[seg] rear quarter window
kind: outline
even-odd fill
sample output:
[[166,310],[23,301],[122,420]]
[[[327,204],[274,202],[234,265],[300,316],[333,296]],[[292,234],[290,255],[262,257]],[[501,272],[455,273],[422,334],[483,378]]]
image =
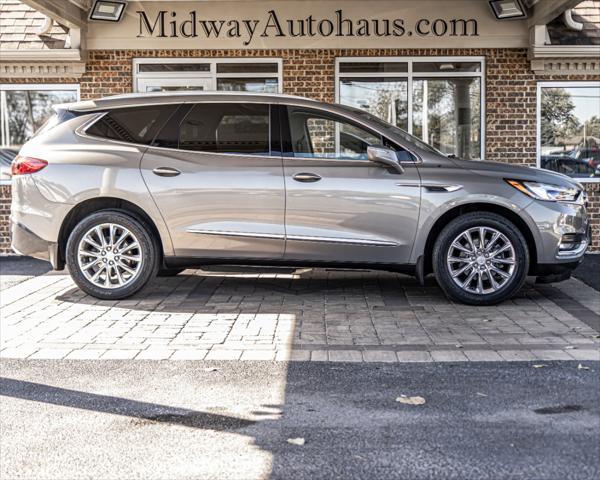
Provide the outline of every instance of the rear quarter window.
[[131,143],[142,144],[149,145],[152,141],[160,129],[177,109],[177,105],[157,105],[155,106],[133,107],[118,108],[107,112],[97,121],[86,130],[86,134],[107,139]]

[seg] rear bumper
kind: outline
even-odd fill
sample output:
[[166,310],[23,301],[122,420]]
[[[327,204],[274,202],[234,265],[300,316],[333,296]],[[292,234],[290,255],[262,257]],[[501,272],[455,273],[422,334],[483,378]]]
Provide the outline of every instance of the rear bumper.
[[29,256],[50,262],[55,270],[59,268],[58,261],[58,244],[54,242],[49,242],[39,237],[25,226],[15,222],[11,222],[11,228],[12,242],[11,246],[12,250],[21,255]]

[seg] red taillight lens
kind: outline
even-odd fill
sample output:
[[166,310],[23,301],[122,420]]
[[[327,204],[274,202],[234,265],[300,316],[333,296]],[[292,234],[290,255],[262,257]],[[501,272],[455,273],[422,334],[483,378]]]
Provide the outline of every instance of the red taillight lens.
[[11,172],[12,176],[28,174],[34,173],[39,171],[48,165],[47,161],[41,159],[30,157],[17,156],[13,161],[11,167]]

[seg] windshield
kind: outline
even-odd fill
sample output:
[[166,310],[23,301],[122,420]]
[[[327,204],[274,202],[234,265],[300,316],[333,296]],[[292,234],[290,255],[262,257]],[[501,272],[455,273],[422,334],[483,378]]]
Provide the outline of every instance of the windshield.
[[342,108],[350,111],[363,117],[369,121],[374,123],[392,132],[400,137],[407,142],[415,145],[422,150],[444,156],[446,155],[420,139],[402,129],[391,124],[363,110],[345,105],[337,105]]

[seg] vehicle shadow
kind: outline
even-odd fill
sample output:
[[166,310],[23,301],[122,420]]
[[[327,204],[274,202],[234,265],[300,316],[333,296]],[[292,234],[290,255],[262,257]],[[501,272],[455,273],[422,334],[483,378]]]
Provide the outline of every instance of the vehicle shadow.
[[99,300],[86,294],[77,288],[69,289],[55,298],[59,301],[141,310],[166,311],[177,313],[279,313],[316,308],[326,302],[334,307],[352,304],[351,308],[382,309],[403,306],[409,307],[408,296],[419,304],[449,303],[432,276],[427,279],[425,286],[421,286],[415,278],[395,273],[354,270],[320,269],[300,269],[286,273],[270,273],[188,270],[175,277],[161,277],[156,279],[141,292],[127,299],[118,301]]

